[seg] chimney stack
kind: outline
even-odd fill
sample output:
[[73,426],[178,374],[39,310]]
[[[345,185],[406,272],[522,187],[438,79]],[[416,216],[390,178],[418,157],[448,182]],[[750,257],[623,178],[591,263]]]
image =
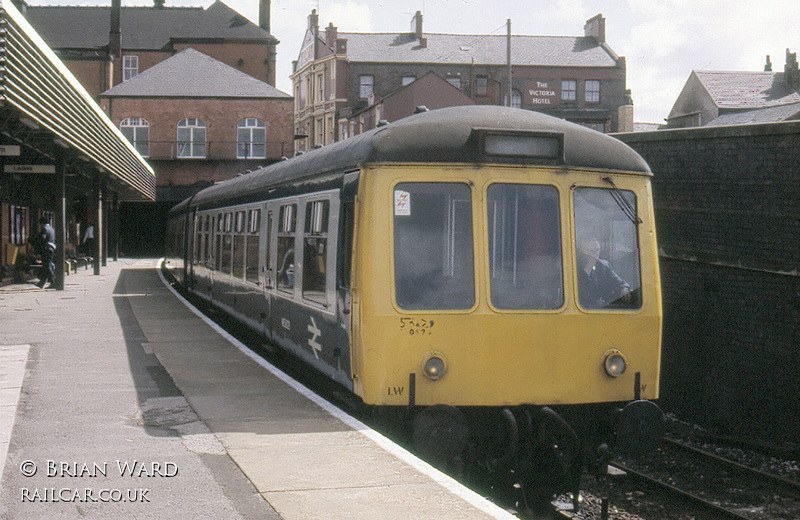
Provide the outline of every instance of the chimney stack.
[[259,26],[263,29],[268,33],[270,33],[270,20],[271,0],[261,0],[259,6]]
[[120,19],[121,15],[121,0],[112,0],[111,4],[110,27],[108,49],[109,57],[120,58],[121,56],[121,23]]
[[599,14],[587,21],[584,27],[586,37],[593,37],[600,43],[606,43],[605,24],[605,19],[601,14]]
[[336,52],[336,41],[338,37],[338,31],[337,27],[333,26],[332,22],[330,22],[325,31],[326,33],[326,43],[329,48]]
[[800,90],[800,71],[798,68],[797,53],[791,53],[788,48],[786,51],[786,62],[784,70],[784,77],[786,81],[791,87],[794,90]]
[[154,0],[154,9],[163,9],[165,1],[163,0]]

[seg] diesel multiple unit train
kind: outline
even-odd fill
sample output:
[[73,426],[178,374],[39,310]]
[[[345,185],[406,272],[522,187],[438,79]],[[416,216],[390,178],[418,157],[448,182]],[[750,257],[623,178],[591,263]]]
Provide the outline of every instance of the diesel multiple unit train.
[[576,489],[580,472],[619,448],[638,449],[652,444],[663,424],[661,412],[651,400],[658,397],[662,314],[649,166],[634,151],[608,135],[534,112],[494,106],[469,106],[426,111],[205,189],[172,209],[168,225],[166,264],[181,285],[349,390],[374,409],[407,420],[409,437],[420,451],[465,474],[488,473],[510,480],[520,488]]

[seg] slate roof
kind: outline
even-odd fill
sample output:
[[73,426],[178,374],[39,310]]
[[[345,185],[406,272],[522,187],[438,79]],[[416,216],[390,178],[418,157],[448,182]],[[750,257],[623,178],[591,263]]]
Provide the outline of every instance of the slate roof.
[[[435,63],[490,65],[506,65],[506,35],[465,35],[424,33],[428,45],[422,46],[412,33],[339,33],[338,38],[347,40],[347,59],[352,62]],[[615,67],[618,56],[607,46],[590,37],[526,36],[512,36],[512,63],[517,66],[600,67]]]
[[784,72],[747,72],[703,71],[698,70],[693,71],[705,88],[719,109],[752,109],[797,103],[800,103],[800,93],[792,89],[784,79]]
[[703,126],[722,126],[776,122],[800,119],[800,103],[791,104],[725,114],[721,115]]
[[[218,0],[206,9],[195,7],[165,7],[161,9],[150,7],[122,7],[120,17],[122,45],[124,49],[153,50],[168,48],[171,40],[186,41],[215,38],[264,41],[274,41],[273,37],[263,29]],[[108,45],[111,7],[71,6],[27,6],[26,18],[52,49],[101,49]]]
[[158,97],[243,98],[291,99],[290,95],[283,92],[268,84],[208,56],[192,48],[187,49],[147,69],[130,79],[111,88],[99,95],[103,97]]

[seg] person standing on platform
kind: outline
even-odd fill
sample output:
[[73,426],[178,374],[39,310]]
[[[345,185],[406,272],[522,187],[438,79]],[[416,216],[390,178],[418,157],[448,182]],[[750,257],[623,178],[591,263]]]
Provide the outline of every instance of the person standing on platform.
[[56,247],[55,231],[46,218],[40,218],[41,229],[38,242],[40,246],[40,252],[42,259],[42,272],[38,286],[43,289],[49,280],[50,284],[47,288],[54,288],[56,283],[55,274],[55,265],[54,260]]
[[94,256],[94,227],[91,223],[87,227],[83,237],[82,244],[82,248],[84,253],[88,256]]

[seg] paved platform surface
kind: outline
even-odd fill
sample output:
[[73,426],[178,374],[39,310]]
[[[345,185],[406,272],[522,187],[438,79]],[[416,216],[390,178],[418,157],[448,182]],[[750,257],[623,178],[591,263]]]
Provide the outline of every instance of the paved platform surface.
[[41,290],[32,285],[0,286],[0,466],[2,470],[0,519],[70,518],[349,519],[448,519],[514,518],[309,392],[256,356],[187,307],[159,277],[156,260],[119,260],[103,268],[100,276],[81,270],[65,278],[65,291]]

